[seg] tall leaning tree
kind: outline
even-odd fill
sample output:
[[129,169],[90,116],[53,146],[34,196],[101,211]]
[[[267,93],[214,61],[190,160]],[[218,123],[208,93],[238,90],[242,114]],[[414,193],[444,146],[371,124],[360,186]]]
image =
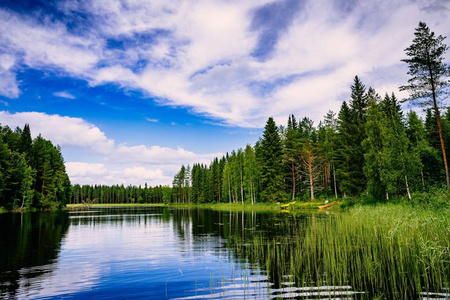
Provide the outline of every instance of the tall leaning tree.
[[433,108],[438,128],[446,175],[447,190],[450,189],[450,180],[447,160],[440,117],[439,108],[440,97],[445,94],[450,85],[448,78],[450,75],[450,69],[448,65],[443,62],[444,56],[449,47],[442,42],[447,38],[440,35],[436,36],[424,22],[419,22],[419,25],[416,29],[412,45],[405,49],[405,53],[409,58],[401,60],[408,64],[408,75],[411,75],[407,85],[401,86],[400,90],[408,91],[410,96],[407,100],[415,100],[421,106],[425,106]]

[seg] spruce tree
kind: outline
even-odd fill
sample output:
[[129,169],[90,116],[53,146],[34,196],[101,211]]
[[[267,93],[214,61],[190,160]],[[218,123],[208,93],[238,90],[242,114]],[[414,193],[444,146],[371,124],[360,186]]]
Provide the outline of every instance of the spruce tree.
[[367,184],[368,192],[373,197],[378,200],[387,198],[386,189],[386,185],[382,180],[382,175],[384,166],[382,152],[383,154],[383,142],[381,133],[383,124],[383,114],[380,108],[378,97],[369,97],[369,107],[367,113],[367,121],[365,129],[366,134],[366,138],[363,142],[363,146],[365,151],[364,156],[364,171],[368,180]]
[[[365,128],[367,108],[368,108],[368,96],[364,85],[356,75],[354,81],[354,82],[351,86],[351,98],[349,103],[351,114],[350,118],[345,121],[349,123],[347,126],[349,130],[346,132],[347,138],[346,142],[347,144],[347,152],[349,167],[348,165],[349,178],[348,176],[349,181],[347,185],[349,188],[348,192],[353,195],[357,195],[361,193],[366,186],[366,178],[363,170],[364,162],[364,152],[362,144],[366,137]],[[373,93],[375,92],[371,89],[369,93]]]
[[31,150],[32,144],[32,140],[31,133],[30,129],[29,124],[25,124],[20,137],[19,149],[21,153],[25,153],[28,156]]
[[285,183],[287,191],[291,193],[291,199],[295,200],[297,188],[299,184],[298,180],[299,178],[299,168],[298,164],[299,156],[299,138],[298,125],[294,115],[290,115],[288,119],[288,125],[285,131],[283,142],[284,149],[283,156],[283,162],[285,166]]
[[260,196],[263,201],[274,202],[282,201],[284,188],[283,180],[282,145],[277,126],[276,125],[272,117],[270,117],[266,123],[262,138],[260,142],[260,147],[259,151],[260,159],[258,159],[261,163],[261,191]]

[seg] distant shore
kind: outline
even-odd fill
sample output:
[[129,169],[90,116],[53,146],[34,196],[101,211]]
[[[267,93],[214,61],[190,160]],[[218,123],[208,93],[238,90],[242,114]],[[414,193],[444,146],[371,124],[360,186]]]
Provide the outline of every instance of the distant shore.
[[[187,203],[173,203],[169,204],[159,203],[118,203],[116,204],[69,204],[65,207],[70,210],[74,209],[91,208],[121,207],[161,207],[184,208],[198,208],[219,210],[248,211],[256,210],[260,211],[269,210],[281,210],[281,205],[285,203],[254,203],[253,205],[249,203],[205,203],[201,204]],[[318,209],[318,206],[323,205],[325,201],[317,201],[313,202],[298,202],[289,206],[290,208],[295,210],[302,209]],[[289,207],[282,209],[288,211]]]

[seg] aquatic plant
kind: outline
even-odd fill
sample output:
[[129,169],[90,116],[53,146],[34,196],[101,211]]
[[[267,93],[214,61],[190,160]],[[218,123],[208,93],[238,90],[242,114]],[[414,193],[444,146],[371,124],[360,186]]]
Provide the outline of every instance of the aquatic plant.
[[354,291],[361,292],[368,298],[407,299],[418,298],[428,293],[448,293],[450,278],[450,210],[435,211],[403,205],[356,206],[342,214],[294,216],[287,217],[278,225],[284,234],[268,237],[263,232],[246,238],[243,245],[240,235],[230,236],[229,246],[259,265],[266,270],[270,280],[276,288],[284,285],[286,276],[292,276],[295,287],[351,286]]

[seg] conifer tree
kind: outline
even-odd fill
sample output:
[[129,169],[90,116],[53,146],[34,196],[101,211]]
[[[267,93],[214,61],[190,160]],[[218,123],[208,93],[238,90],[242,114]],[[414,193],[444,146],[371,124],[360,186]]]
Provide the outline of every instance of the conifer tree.
[[383,142],[382,138],[383,114],[380,108],[378,97],[369,97],[369,107],[367,113],[367,120],[365,128],[366,134],[366,138],[363,142],[363,146],[365,151],[364,156],[365,165],[364,166],[364,171],[368,180],[367,185],[368,193],[376,199],[383,199],[387,198],[386,185],[382,179],[383,168],[385,167],[383,161]]
[[404,191],[411,201],[411,194],[410,189],[411,183],[417,176],[419,172],[421,163],[419,158],[415,152],[411,151],[403,122],[401,111],[398,103],[394,94],[390,98],[387,94],[381,103],[381,105],[385,121],[381,131],[383,142],[383,161],[382,178],[388,191],[392,194],[400,195]]
[[356,133],[356,126],[354,120],[355,119],[354,112],[350,109],[344,100],[338,115],[337,125],[337,163],[336,170],[339,189],[346,195],[355,195],[359,192],[361,183],[360,182],[364,178],[358,177],[359,171],[354,168],[355,162],[359,162],[359,159],[355,159],[355,141],[354,136]]
[[298,164],[299,158],[299,136],[298,125],[294,115],[290,115],[288,119],[288,125],[285,131],[283,142],[284,146],[283,159],[284,164],[287,171],[285,178],[286,187],[291,194],[291,199],[294,200],[296,195],[297,188],[299,184],[298,180],[299,178],[299,168]]
[[274,202],[278,202],[282,200],[284,188],[283,182],[282,145],[277,126],[271,116],[266,123],[262,138],[260,142],[260,157],[259,161],[261,162],[261,191],[260,196],[263,201]]
[[19,149],[21,153],[25,153],[27,156],[29,152],[30,153],[32,145],[32,140],[31,133],[30,129],[29,124],[25,124],[20,136],[20,140]]
[[450,85],[448,78],[450,75],[450,69],[448,65],[443,62],[445,54],[449,47],[443,43],[445,37],[440,35],[436,36],[424,22],[420,22],[415,31],[415,37],[411,45],[405,49],[406,54],[409,58],[401,60],[408,64],[408,75],[411,75],[407,85],[400,87],[400,90],[405,90],[409,92],[410,96],[409,100],[415,100],[419,102],[419,105],[432,107],[438,128],[438,131],[442,154],[446,178],[447,189],[450,189],[450,178],[440,115],[439,106],[439,98]]

